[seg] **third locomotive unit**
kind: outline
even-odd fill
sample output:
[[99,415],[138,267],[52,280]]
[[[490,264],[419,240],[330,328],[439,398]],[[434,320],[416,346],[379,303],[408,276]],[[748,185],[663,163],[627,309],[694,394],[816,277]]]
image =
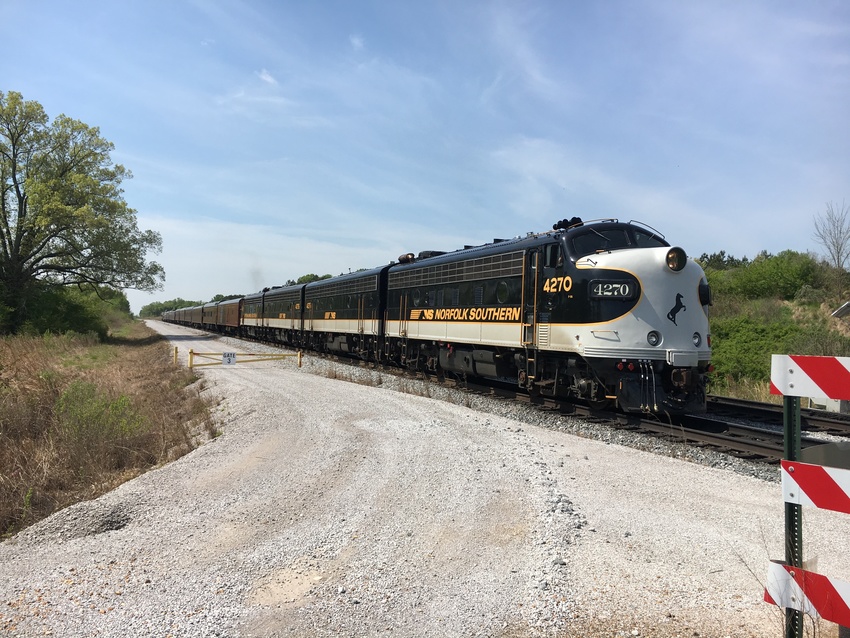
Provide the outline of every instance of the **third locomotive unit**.
[[625,412],[677,414],[704,411],[706,379],[711,357],[708,312],[712,297],[703,269],[680,248],[671,246],[661,234],[642,224],[611,219],[588,222],[575,218],[556,223],[551,231],[445,253],[433,251],[404,255],[388,265],[301,285],[269,288],[242,298],[166,312],[166,321],[323,352],[334,352],[417,370],[509,381],[532,394],[583,400],[598,406],[616,405]]

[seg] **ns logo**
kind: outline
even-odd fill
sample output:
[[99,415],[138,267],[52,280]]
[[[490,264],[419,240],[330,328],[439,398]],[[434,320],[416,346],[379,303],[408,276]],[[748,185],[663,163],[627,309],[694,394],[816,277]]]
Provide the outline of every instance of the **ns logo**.
[[686,306],[682,302],[684,296],[680,293],[676,293],[676,300],[675,304],[667,314],[667,318],[676,325],[677,325],[676,317],[680,311],[686,311]]

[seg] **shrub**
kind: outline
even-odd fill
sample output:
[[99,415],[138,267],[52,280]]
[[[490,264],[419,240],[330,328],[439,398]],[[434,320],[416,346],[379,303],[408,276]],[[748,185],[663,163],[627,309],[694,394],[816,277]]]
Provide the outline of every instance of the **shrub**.
[[104,344],[93,337],[70,334],[0,338],[0,535],[13,532],[81,498],[92,498],[152,466],[178,457],[193,448],[196,442],[215,433],[208,407],[197,391],[187,392],[185,388],[196,380],[189,369],[172,366],[171,351],[142,324],[135,323],[135,330],[122,340]]
[[103,317],[104,311],[96,296],[83,294],[78,291],[64,288],[45,288],[36,292],[29,303],[29,319],[20,331],[24,334],[39,335],[49,332],[56,333],[76,332],[82,334],[93,332],[102,340],[106,338],[108,331],[107,325]]
[[756,314],[744,315],[712,321],[712,361],[715,368],[715,375],[721,378],[728,377],[736,381],[746,378],[755,381],[765,381],[769,379],[770,371],[770,354],[788,352],[791,345],[803,330],[790,318],[790,312],[779,312],[771,318]]

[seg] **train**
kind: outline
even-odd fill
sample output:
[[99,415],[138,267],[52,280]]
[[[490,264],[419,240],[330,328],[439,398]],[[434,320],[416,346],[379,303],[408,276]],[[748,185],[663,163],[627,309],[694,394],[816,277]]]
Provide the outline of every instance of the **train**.
[[268,287],[244,297],[165,312],[163,321],[323,353],[333,353],[432,374],[498,380],[535,396],[577,400],[599,408],[616,408],[627,413],[675,415],[705,411],[707,378],[711,370],[710,287],[701,265],[647,224],[607,219],[584,221],[577,217],[557,221],[550,230],[451,251],[427,251],[405,254],[383,266],[298,285]]

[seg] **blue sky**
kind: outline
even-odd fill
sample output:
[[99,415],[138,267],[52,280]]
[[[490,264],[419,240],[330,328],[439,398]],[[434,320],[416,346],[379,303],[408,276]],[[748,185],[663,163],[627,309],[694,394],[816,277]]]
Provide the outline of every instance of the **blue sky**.
[[332,0],[318,1],[121,0],[0,0],[0,91],[17,91],[43,105],[50,118],[62,113],[97,127],[116,146],[112,157],[135,175],[125,183],[125,199],[138,213],[139,227],[161,232],[165,248],[153,257],[166,268],[165,290],[152,294],[127,291],[134,312],[147,303],[179,297],[206,300],[216,294],[245,294],[310,272],[335,274],[386,263],[407,251],[447,250],[546,229],[563,217],[635,219],[650,224],[693,256],[719,251],[750,258],[762,250],[822,251],[812,237],[812,219],[832,201],[850,200],[850,3],[843,0],[623,1]]

